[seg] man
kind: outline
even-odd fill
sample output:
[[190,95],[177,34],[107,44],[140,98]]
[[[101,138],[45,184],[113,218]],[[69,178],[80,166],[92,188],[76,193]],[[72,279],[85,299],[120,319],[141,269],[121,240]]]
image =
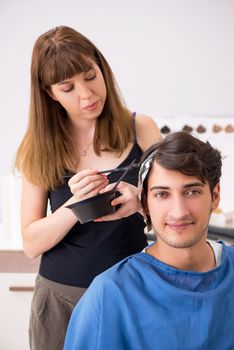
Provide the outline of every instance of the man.
[[148,226],[152,225],[156,233],[157,241],[140,253],[130,256],[95,278],[90,287],[74,310],[68,329],[65,345],[65,350],[139,350],[175,350],[223,350],[234,349],[234,249],[217,242],[207,241],[207,230],[211,211],[218,207],[220,196],[221,154],[208,143],[204,143],[186,132],[177,132],[169,135],[161,142],[155,145],[145,154],[139,173],[139,184],[141,188],[141,199]]

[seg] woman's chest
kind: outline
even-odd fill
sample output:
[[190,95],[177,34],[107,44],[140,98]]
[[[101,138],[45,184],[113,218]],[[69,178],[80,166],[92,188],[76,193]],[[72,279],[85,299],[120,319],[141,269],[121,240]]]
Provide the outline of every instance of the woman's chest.
[[100,155],[94,154],[96,153],[92,150],[88,153],[84,155],[80,155],[80,157],[78,165],[76,169],[76,172],[78,172],[85,169],[90,168],[96,169],[100,171],[119,167],[124,162],[125,162],[130,155],[133,147],[133,144],[129,144],[127,148],[124,150],[122,154],[120,154],[112,152],[106,152],[102,151]]

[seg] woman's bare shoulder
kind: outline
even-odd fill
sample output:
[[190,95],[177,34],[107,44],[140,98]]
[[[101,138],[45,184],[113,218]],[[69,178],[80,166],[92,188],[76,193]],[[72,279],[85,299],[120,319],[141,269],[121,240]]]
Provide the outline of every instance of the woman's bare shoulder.
[[148,148],[155,143],[159,142],[162,138],[162,136],[159,128],[157,124],[156,119],[144,114],[137,114],[136,117],[136,129],[137,141],[139,145],[142,149],[144,151]]

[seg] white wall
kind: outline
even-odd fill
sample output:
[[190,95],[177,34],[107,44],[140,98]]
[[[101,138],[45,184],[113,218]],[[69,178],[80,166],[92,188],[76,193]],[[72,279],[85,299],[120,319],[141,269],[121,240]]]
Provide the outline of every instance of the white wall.
[[69,0],[65,1],[57,0],[0,0],[0,28],[1,40],[0,71],[1,81],[0,85],[1,119],[0,175],[9,174],[14,154],[26,128],[29,98],[29,73],[32,47],[37,37],[43,32],[57,25],[69,25],[86,35],[99,47],[110,63],[129,108],[156,117],[167,115],[234,115],[234,0],[228,0],[104,0],[94,1]]

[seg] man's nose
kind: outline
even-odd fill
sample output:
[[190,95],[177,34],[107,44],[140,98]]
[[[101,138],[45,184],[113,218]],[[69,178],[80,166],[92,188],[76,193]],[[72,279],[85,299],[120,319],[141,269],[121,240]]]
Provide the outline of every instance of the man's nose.
[[174,217],[175,219],[179,219],[190,214],[189,209],[185,198],[179,196],[175,198],[174,199],[171,206],[170,215]]

